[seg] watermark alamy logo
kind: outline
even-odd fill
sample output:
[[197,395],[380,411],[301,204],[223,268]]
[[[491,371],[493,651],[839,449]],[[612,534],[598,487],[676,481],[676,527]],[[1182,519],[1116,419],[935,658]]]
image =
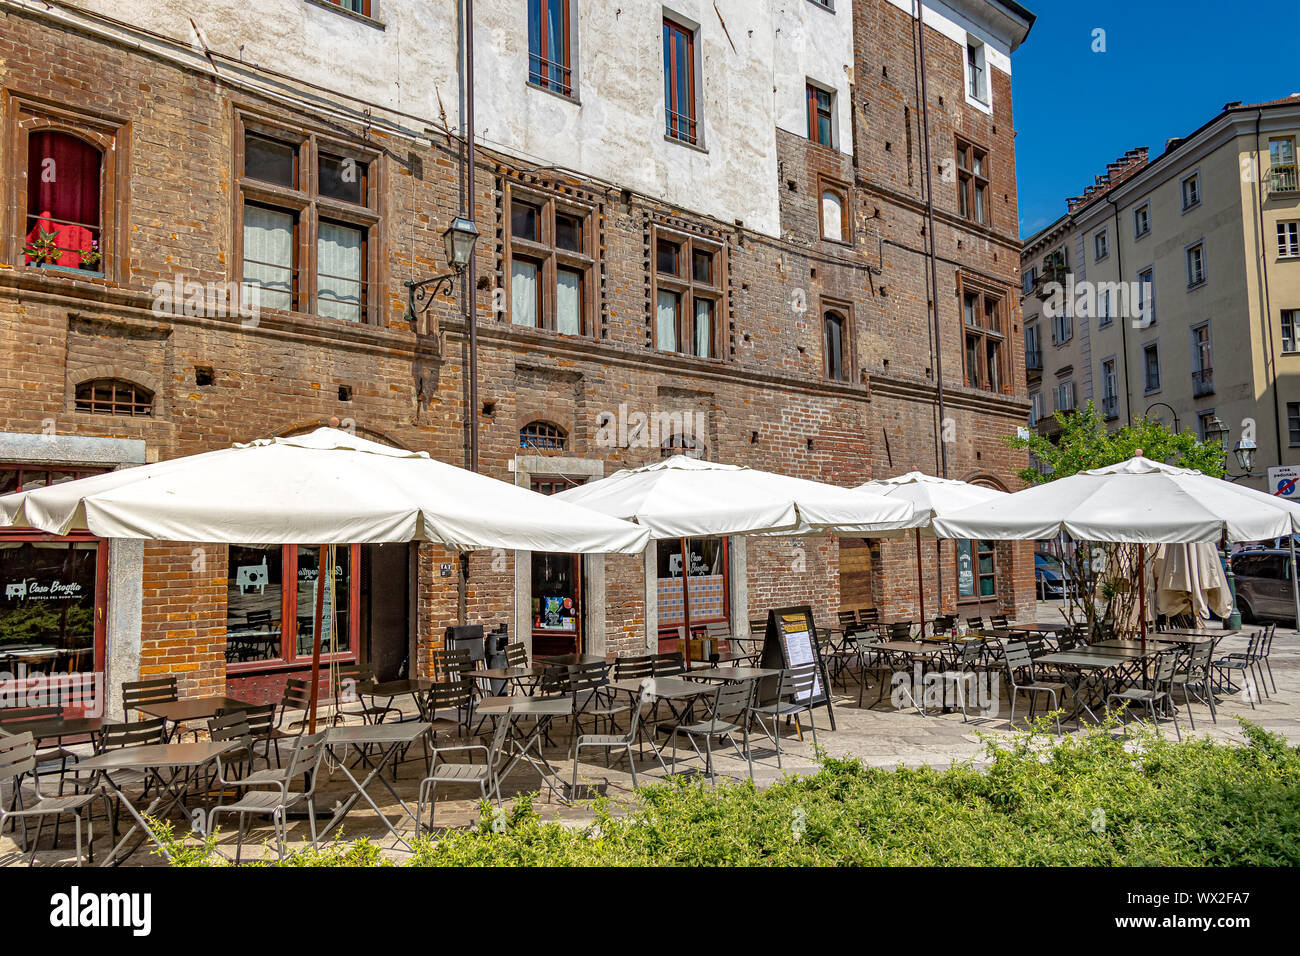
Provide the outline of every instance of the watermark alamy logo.
[[695,411],[629,411],[628,403],[621,403],[617,410],[600,412],[596,418],[595,445],[606,448],[648,448],[672,445],[683,453],[699,457],[703,451],[706,425],[704,412]]
[[202,282],[177,272],[171,282],[161,279],[154,283],[150,293],[153,297],[152,312],[158,316],[205,318],[239,318],[245,327],[255,327],[259,324],[261,287],[255,283],[243,282]]
[[152,925],[152,894],[145,892],[82,892],[78,885],[72,885],[67,893],[54,893],[50,899],[51,910],[49,920],[51,926],[57,928],[130,928],[134,937],[150,936]]

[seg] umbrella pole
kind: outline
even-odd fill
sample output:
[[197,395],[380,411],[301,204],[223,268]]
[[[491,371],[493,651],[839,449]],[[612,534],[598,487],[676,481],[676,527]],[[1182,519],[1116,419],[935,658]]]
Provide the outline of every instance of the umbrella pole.
[[690,646],[691,642],[691,628],[689,590],[689,560],[688,539],[684,537],[680,539],[682,554],[683,606],[684,624],[684,644],[683,653],[686,670],[689,670],[691,662]]
[[317,582],[315,604],[311,675],[309,726],[308,734],[316,733],[319,690],[319,683],[321,648],[321,633],[322,629],[325,581],[324,576],[327,559],[328,545],[323,545],[319,548]]
[[1294,540],[1294,533],[1289,533],[1288,537],[1290,556],[1290,562],[1293,596],[1293,600],[1296,612],[1296,622],[1295,627],[1300,631],[1300,583],[1297,582],[1297,575],[1296,556]]
[[917,575],[920,621],[920,632],[923,637],[924,633],[925,623],[924,593],[920,531],[918,527],[915,531],[916,554],[917,562]]
[[[1139,604],[1141,644],[1141,651],[1145,656],[1147,644],[1146,597],[1145,564],[1145,545],[1139,542]],[[1143,671],[1145,679],[1147,668],[1146,660],[1144,656]]]

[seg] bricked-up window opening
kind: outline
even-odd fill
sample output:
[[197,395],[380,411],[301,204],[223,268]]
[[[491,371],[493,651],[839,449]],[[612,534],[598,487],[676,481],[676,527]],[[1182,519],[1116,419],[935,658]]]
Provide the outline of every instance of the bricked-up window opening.
[[511,190],[508,199],[509,297],[511,324],[571,335],[593,335],[596,326],[591,293],[595,263],[591,230],[591,210],[556,198]]
[[103,157],[101,151],[93,145],[68,133],[45,130],[31,133],[28,139],[28,173],[25,233],[23,241],[25,264],[48,265],[99,272],[103,255],[101,240],[103,225],[101,214]]
[[989,225],[988,186],[988,151],[958,138],[956,148],[958,191],[958,213],[964,218],[985,225]]
[[1005,295],[995,295],[987,291],[963,289],[961,294],[964,341],[964,381],[967,386],[993,392],[1003,392],[1003,382],[1008,382],[1005,367]]
[[846,363],[847,341],[847,321],[844,314],[837,310],[827,310],[823,316],[823,341],[825,361],[825,376],[831,380],[843,381],[849,379]]
[[314,312],[323,317],[358,323],[373,322],[378,296],[372,287],[373,243],[380,217],[375,209],[378,194],[373,181],[374,157],[341,144],[323,141],[313,134],[266,128],[252,119],[244,121],[240,142],[240,221],[242,281],[256,288],[259,308]]
[[844,185],[823,180],[819,184],[820,191],[819,218],[820,235],[823,239],[837,242],[852,243],[852,219],[849,203],[849,190]]
[[957,541],[957,576],[959,601],[969,600],[976,601],[996,596],[997,559],[994,541],[962,539]]
[[572,96],[572,71],[570,25],[570,0],[528,0],[529,82],[565,96]]
[[722,316],[722,247],[690,236],[656,232],[654,243],[655,281],[655,347],[661,350],[676,352],[703,358],[720,358],[722,354],[720,321]]
[[[675,640],[678,635],[677,629],[684,626],[687,609],[693,636],[709,622],[730,621],[729,582],[729,540],[721,537],[697,538],[660,540],[656,544],[657,562],[658,619],[660,640]],[[700,659],[701,655],[693,649],[692,659]],[[670,650],[680,650],[675,645]]]
[[520,430],[519,443],[520,450],[564,451],[566,447],[567,441],[567,433],[558,426],[548,422],[540,421],[535,421],[527,424]]
[[817,144],[829,147],[833,147],[833,113],[834,93],[818,86],[809,83],[806,87],[808,130],[808,138]]
[[695,39],[694,32],[666,17],[663,22],[663,41],[666,118],[666,133],[668,137],[691,144],[698,144],[696,109],[697,82],[695,60]]
[[117,379],[97,379],[79,383],[75,389],[75,407],[77,411],[133,417],[152,417],[154,393],[140,385]]
[[[230,545],[228,557],[226,663],[231,674],[305,663],[310,660],[315,626],[315,593],[319,561],[319,547],[304,545]],[[322,660],[353,660],[359,645],[360,616],[352,611],[360,605],[360,577],[352,573],[360,560],[360,545],[345,545],[335,548],[333,604],[326,597],[326,619],[334,621],[338,631],[331,651],[328,627],[322,638]]]

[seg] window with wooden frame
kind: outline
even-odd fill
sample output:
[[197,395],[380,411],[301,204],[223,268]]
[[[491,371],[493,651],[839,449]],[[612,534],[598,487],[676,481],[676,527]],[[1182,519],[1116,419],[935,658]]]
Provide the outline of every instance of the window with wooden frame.
[[567,444],[567,434],[563,429],[552,423],[538,420],[526,424],[520,431],[519,446],[521,450],[564,451]]
[[809,82],[806,86],[808,137],[812,142],[829,147],[834,147],[834,106],[835,92]]
[[75,391],[74,408],[78,411],[132,417],[151,417],[153,412],[154,393],[148,389],[134,383],[117,379],[96,379],[77,384]]
[[6,219],[5,240],[0,245],[0,258],[33,269],[47,269],[50,276],[71,274],[80,278],[109,278],[123,282],[126,276],[119,250],[125,248],[127,224],[123,199],[129,166],[129,148],[121,133],[127,125],[100,115],[28,99],[13,92],[8,98],[7,145],[15,175],[10,179],[4,213]]
[[371,0],[323,0],[323,2],[339,7],[344,10],[366,17],[371,17]]
[[304,312],[355,323],[378,323],[379,290],[372,278],[377,272],[380,215],[376,182],[377,154],[307,132],[290,130],[240,115],[237,166],[240,172],[238,219],[242,283],[256,289],[257,307]]
[[850,381],[852,360],[851,340],[851,307],[846,304],[823,302],[822,317],[824,372],[826,378],[836,381]]
[[565,96],[573,96],[572,42],[571,31],[571,4],[575,0],[528,0],[529,83]]
[[964,382],[969,387],[999,393],[1010,388],[1009,379],[1006,373],[1007,350],[1006,327],[1007,296],[1006,291],[980,286],[961,276],[959,280],[959,292],[962,310]]
[[663,21],[663,45],[666,123],[666,134],[668,138],[694,145],[699,144],[696,107],[698,83],[696,72],[694,31],[666,17]]
[[571,335],[594,335],[596,326],[594,314],[594,266],[591,210],[557,197],[508,187],[505,203],[506,247],[508,251],[508,298],[511,324]]
[[818,182],[819,196],[818,212],[819,218],[819,232],[822,239],[849,244],[853,242],[852,218],[849,187],[845,184],[819,176]]
[[655,229],[652,237],[654,262],[655,348],[664,351],[677,352],[701,358],[722,358],[722,325],[724,321],[724,252],[721,244],[690,235]]
[[988,151],[958,137],[956,142],[956,170],[958,186],[958,212],[960,216],[983,225],[990,224],[988,164]]

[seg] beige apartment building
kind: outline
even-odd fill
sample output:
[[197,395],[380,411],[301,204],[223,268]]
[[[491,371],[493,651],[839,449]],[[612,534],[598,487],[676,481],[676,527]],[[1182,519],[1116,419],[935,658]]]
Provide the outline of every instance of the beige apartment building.
[[1022,253],[1022,291],[1031,425],[1048,436],[1058,429],[1051,412],[1079,408],[1090,400],[1117,426],[1146,417],[1205,436],[1206,426],[1216,415],[1228,429],[1227,448],[1248,437],[1258,444],[1257,462],[1245,483],[1262,489],[1269,466],[1300,463],[1300,188],[1296,152],[1300,131],[1300,93],[1254,106],[1232,102],[1190,136],[1169,140],[1161,154],[1152,158],[1146,148],[1131,150],[1111,164],[1082,195],[1068,199],[1066,215],[1025,241]]

